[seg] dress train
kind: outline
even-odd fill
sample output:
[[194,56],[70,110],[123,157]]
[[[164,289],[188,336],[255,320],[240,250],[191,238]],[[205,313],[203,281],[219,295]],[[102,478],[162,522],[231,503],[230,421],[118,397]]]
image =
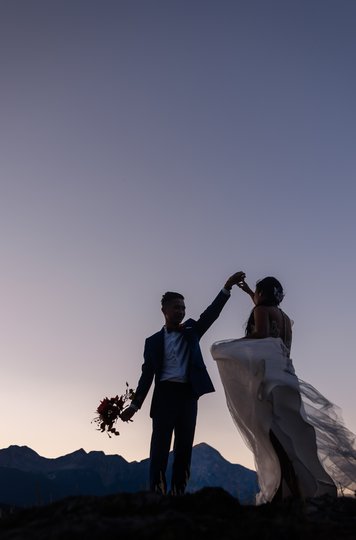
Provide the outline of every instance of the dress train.
[[[281,469],[273,438],[278,440],[293,467],[301,497],[317,497],[325,494],[336,495],[336,487],[356,491],[356,454],[355,435],[344,426],[338,409],[312,386],[298,379],[295,373],[292,362],[288,355],[288,350],[281,339],[268,337],[264,339],[235,339],[216,342],[211,346],[211,354],[216,362],[224,389],[228,408],[237,427],[254,455],[260,490],[256,498],[257,504],[271,501],[281,486]],[[286,489],[284,496],[289,493]]]

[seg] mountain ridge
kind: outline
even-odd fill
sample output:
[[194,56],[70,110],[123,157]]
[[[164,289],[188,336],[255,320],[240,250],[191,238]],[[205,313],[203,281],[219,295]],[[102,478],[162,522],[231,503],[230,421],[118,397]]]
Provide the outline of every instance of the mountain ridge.
[[[80,449],[56,458],[45,458],[27,446],[12,445],[0,451],[0,502],[4,504],[13,504],[17,506],[29,506],[52,502],[71,495],[107,495],[124,492],[148,491],[148,478],[149,458],[139,461],[129,462],[117,454],[106,455],[103,451],[87,451]],[[199,443],[193,447],[191,475],[187,490],[193,492],[206,487],[221,487],[245,504],[252,504],[257,490],[257,482],[256,473],[238,464],[231,464],[214,448],[205,443]],[[167,478],[170,478],[173,457],[171,451],[168,465]]]

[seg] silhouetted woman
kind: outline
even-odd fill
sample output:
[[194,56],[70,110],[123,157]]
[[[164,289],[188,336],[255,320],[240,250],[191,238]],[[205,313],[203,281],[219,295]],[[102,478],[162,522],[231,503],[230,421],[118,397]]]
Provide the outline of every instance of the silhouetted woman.
[[284,297],[283,287],[275,277],[266,277],[257,283],[253,292],[244,280],[238,286],[250,295],[255,305],[247,321],[245,338],[215,342],[211,347],[212,357],[216,360],[224,388],[228,407],[235,423],[254,455],[260,490],[256,502],[260,503],[280,500],[286,497],[315,497],[327,494],[337,496],[336,483],[353,490],[356,488],[356,456],[353,434],[347,430],[337,417],[334,406],[313,387],[297,378],[290,357],[292,338],[292,321],[279,307]]

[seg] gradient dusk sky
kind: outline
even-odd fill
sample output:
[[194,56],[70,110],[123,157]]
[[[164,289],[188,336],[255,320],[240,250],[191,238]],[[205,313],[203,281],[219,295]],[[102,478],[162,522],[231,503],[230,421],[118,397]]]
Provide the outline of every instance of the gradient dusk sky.
[[[159,301],[166,290],[178,290],[185,295],[188,316],[197,318],[233,272],[243,269],[251,286],[261,277],[274,274],[285,286],[286,296],[282,306],[295,322],[292,355],[297,373],[341,407],[346,425],[356,432],[356,363],[355,359],[356,263],[355,245],[356,161],[356,1],[348,0],[0,0],[1,118],[0,202],[1,258],[1,447],[26,444],[45,457],[55,457],[81,448],[119,454],[129,461],[148,458],[151,427],[149,408],[151,392],[132,424],[119,423],[120,437],[110,439],[90,424],[101,398],[124,392],[126,381],[136,387],[141,368],[144,339],[164,325]],[[231,300],[202,341],[202,351],[217,392],[201,397],[195,443],[206,441],[230,461],[254,468],[253,460],[229,416],[216,366],[208,349],[215,340],[242,336],[251,305],[246,295],[234,288]]]

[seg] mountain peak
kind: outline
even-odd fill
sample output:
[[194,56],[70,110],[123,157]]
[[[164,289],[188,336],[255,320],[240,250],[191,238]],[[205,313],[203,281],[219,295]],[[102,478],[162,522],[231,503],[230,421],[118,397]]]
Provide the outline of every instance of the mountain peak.
[[64,455],[64,456],[61,457],[69,458],[67,457],[76,458],[78,457],[81,458],[87,455],[87,452],[82,448],[79,449]]
[[19,454],[23,455],[40,457],[39,454],[29,447],[25,445],[21,446],[17,445],[11,445],[6,449],[0,449],[0,453],[1,452],[5,450],[10,452],[13,454]]
[[32,470],[36,468],[45,458],[41,457],[40,455],[30,448],[26,446],[11,445],[6,449],[0,449],[0,466],[5,467],[22,469],[22,466],[25,462],[25,466],[27,470]]
[[210,457],[214,456],[215,457],[226,461],[225,459],[216,449],[204,442],[194,445],[194,452],[199,454],[197,455],[206,455]]

